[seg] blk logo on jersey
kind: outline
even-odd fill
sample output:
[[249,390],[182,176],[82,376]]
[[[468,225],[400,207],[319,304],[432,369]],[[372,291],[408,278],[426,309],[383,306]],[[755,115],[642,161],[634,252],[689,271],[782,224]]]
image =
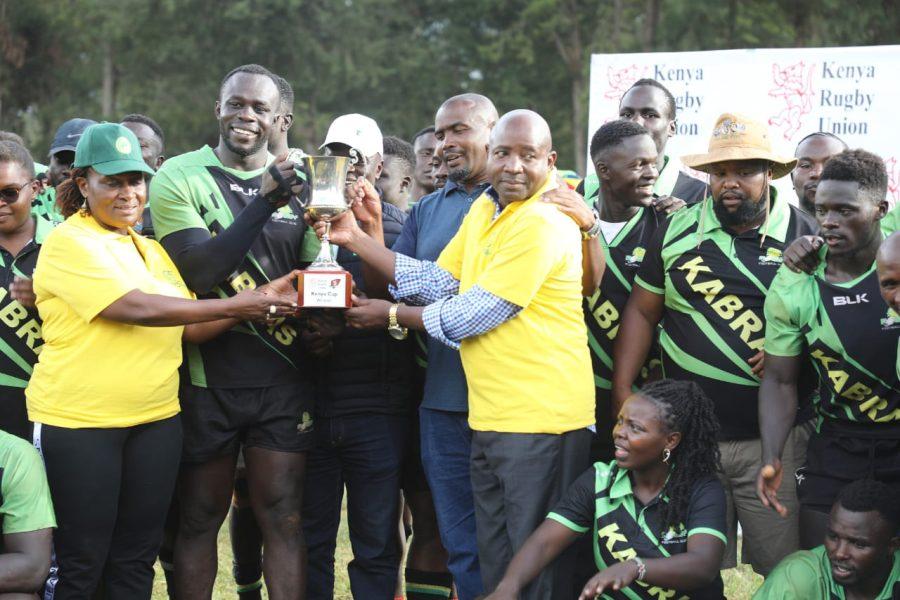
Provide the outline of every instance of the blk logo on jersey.
[[230,191],[237,192],[249,197],[255,196],[259,193],[259,188],[252,188],[252,187],[245,189],[241,186],[235,183],[231,183],[229,187]]
[[869,302],[867,293],[858,294],[845,296],[834,296],[833,299],[834,306],[842,306],[857,305]]

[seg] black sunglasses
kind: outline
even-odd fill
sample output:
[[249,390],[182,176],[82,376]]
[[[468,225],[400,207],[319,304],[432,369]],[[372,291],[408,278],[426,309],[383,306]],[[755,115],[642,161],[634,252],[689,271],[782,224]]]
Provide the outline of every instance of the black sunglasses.
[[11,204],[17,202],[21,196],[22,190],[27,188],[30,186],[30,182],[20,187],[7,187],[0,190],[0,200],[7,204]]

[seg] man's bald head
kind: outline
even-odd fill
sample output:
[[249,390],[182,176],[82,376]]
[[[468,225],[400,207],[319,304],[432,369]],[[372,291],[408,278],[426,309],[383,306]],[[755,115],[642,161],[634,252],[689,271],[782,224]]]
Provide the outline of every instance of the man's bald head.
[[499,195],[501,205],[505,206],[511,202],[524,200],[534,195],[545,182],[556,161],[556,154],[552,149],[552,138],[549,126],[543,118],[534,111],[521,109],[509,112],[499,119],[491,134],[488,165],[488,174],[492,185]]
[[498,118],[497,111],[490,99],[478,94],[466,93],[449,98],[441,106],[435,116],[435,136],[437,143],[434,154],[446,164],[450,180],[468,187],[484,182],[490,132]]
[[509,136],[513,131],[516,136],[528,135],[533,142],[549,152],[552,147],[552,137],[549,125],[542,116],[535,112],[527,109],[516,109],[505,114],[499,120],[492,131],[491,140],[492,145],[499,136]]
[[492,101],[485,96],[475,93],[465,93],[451,97],[444,101],[439,109],[439,112],[444,109],[450,107],[462,107],[474,117],[482,120],[489,128],[493,127],[499,118],[499,114]]
[[896,231],[883,241],[877,253],[876,263],[881,295],[887,304],[900,315],[900,231]]

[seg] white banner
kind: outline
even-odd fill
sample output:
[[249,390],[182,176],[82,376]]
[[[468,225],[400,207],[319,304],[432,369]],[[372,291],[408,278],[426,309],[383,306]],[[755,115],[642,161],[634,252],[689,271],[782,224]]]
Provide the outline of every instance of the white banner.
[[[810,133],[824,131],[838,135],[852,148],[862,148],[878,154],[885,160],[889,178],[888,200],[893,204],[900,201],[900,62],[900,45],[865,47],[735,50],[692,52],[592,55],[588,140],[602,124],[617,117],[619,100],[632,83],[641,78],[654,78],[671,90],[677,105],[677,135],[669,140],[665,153],[676,156],[706,151],[711,131],[717,117],[724,112],[739,112],[768,123],[774,150],[788,156],[793,156],[797,142]],[[780,194],[796,203],[788,177],[776,182]]]

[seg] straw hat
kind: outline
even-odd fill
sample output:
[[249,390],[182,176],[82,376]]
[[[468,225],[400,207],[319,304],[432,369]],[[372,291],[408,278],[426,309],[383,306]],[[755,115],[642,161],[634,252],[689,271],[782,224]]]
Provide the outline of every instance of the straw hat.
[[743,115],[726,113],[718,118],[709,143],[709,148],[706,154],[685,155],[681,159],[684,165],[697,170],[707,172],[713,164],[728,161],[755,160],[764,160],[772,163],[772,179],[778,179],[790,173],[797,163],[797,159],[777,155],[772,150],[767,127],[763,124]]

